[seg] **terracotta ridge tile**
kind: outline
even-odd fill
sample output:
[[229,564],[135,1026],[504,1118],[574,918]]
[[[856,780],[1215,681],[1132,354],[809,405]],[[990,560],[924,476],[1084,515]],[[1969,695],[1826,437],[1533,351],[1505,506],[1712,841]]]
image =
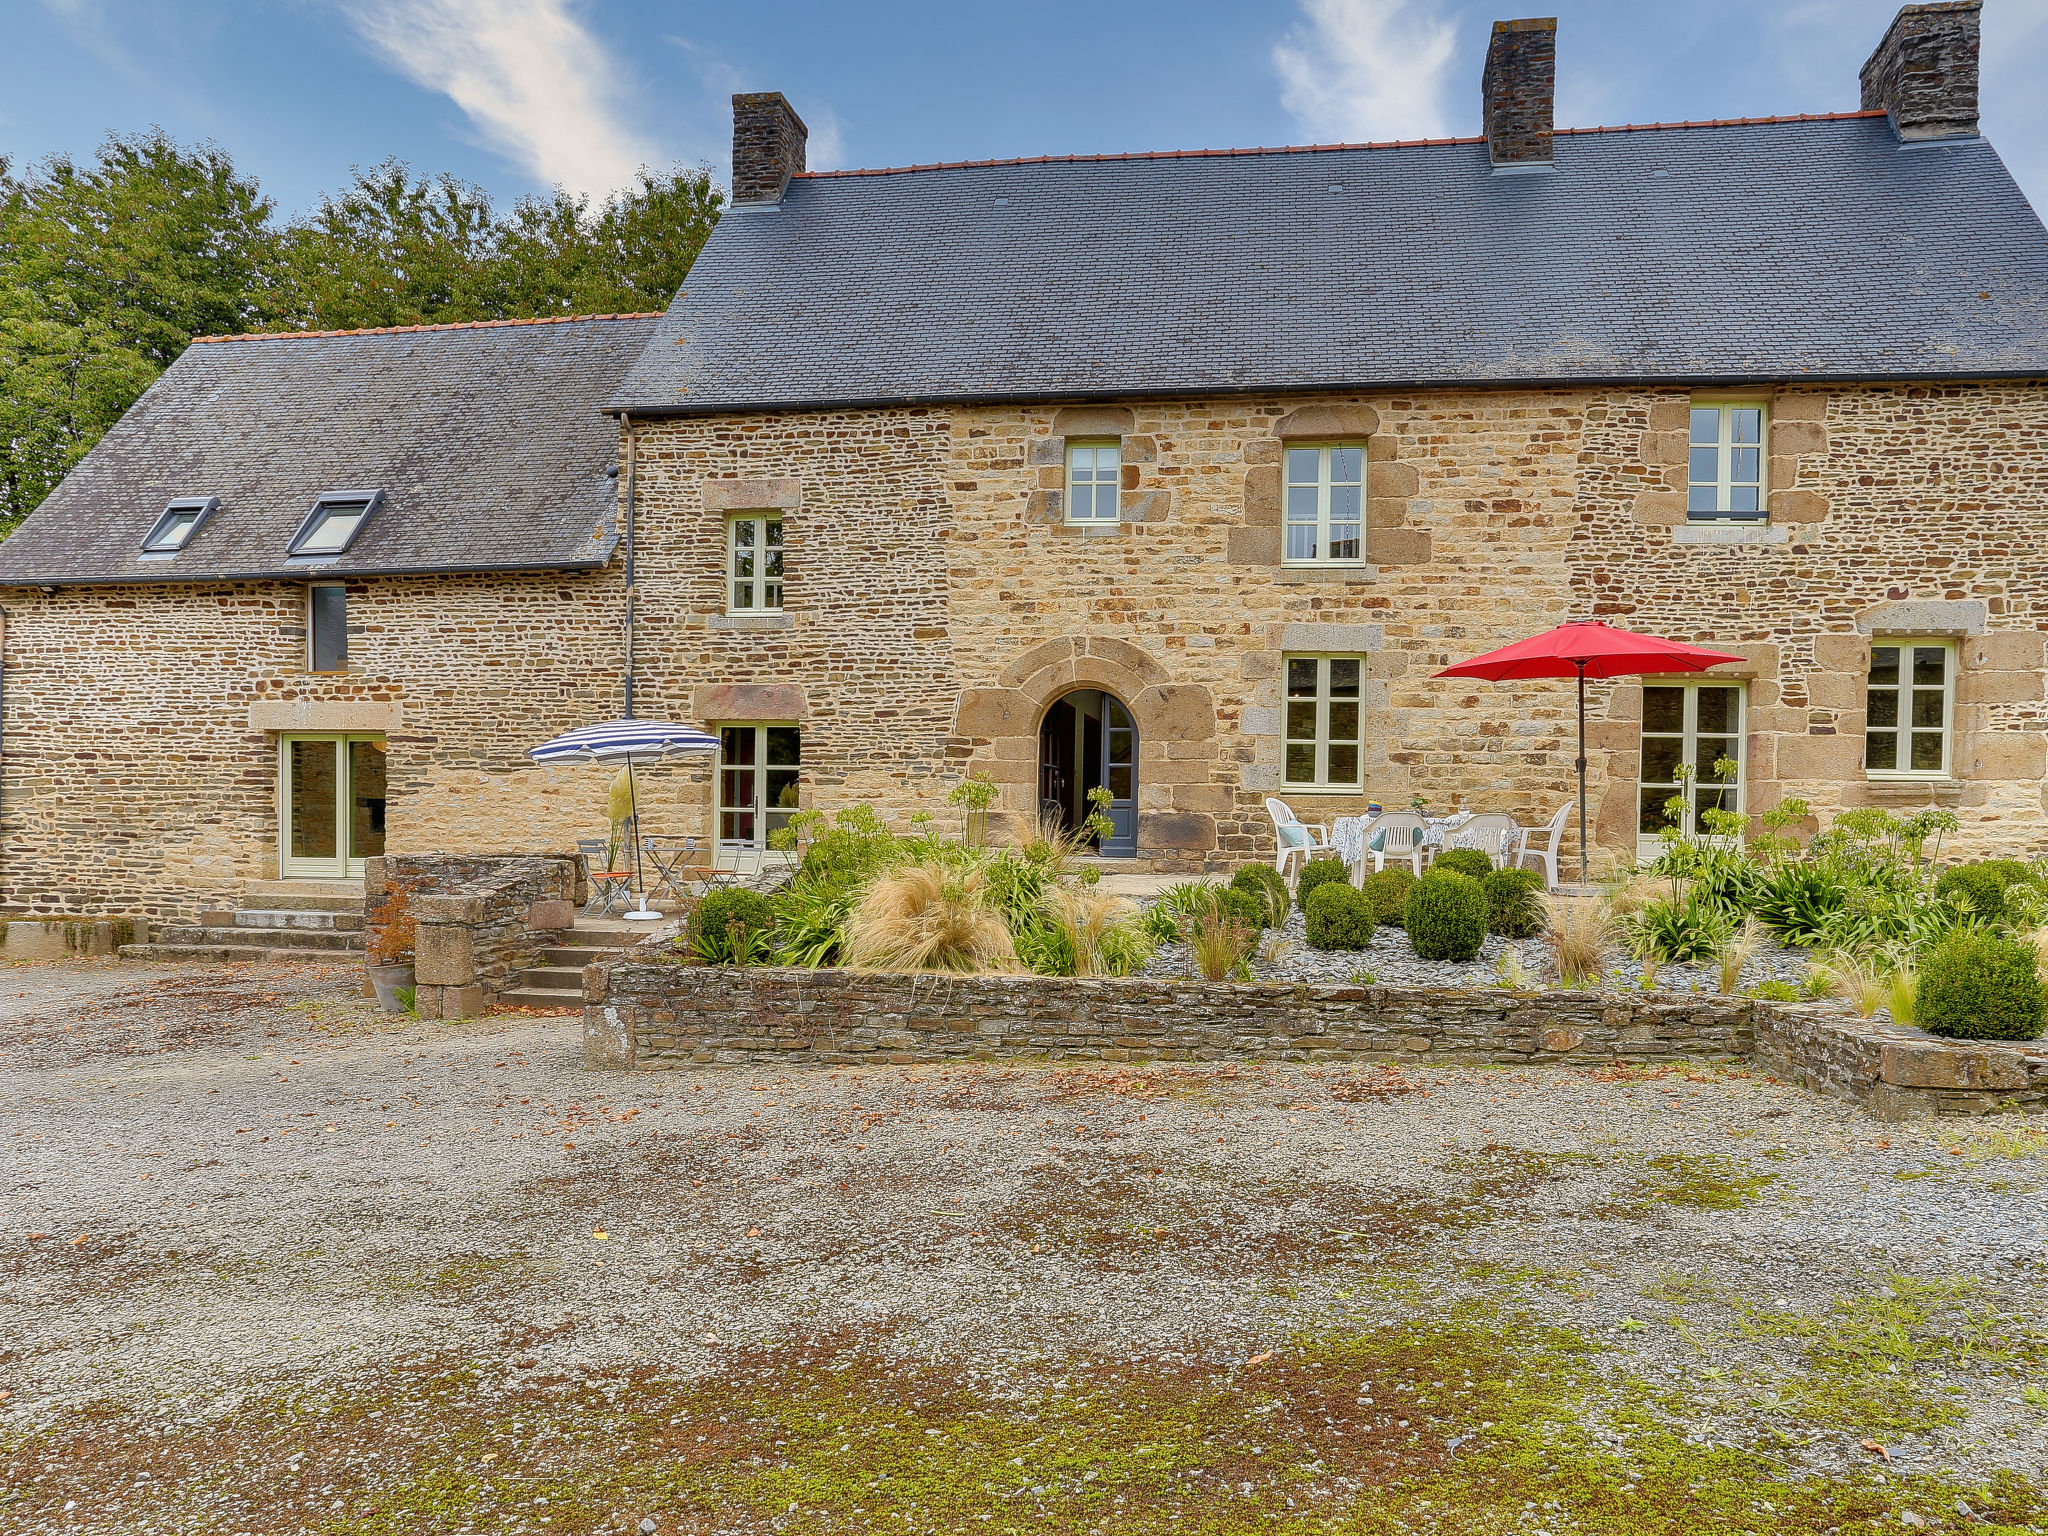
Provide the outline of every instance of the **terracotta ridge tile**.
[[[1212,158],[1469,145],[1485,142],[1483,135],[1262,147],[1053,155],[914,164],[906,166],[794,173],[793,179],[816,180],[911,174],[925,171],[1052,164]],[[1555,129],[1553,134],[1565,136],[1854,120],[1886,115],[1882,109]]]
[[261,339],[310,339],[448,331],[617,320],[658,319],[663,312],[620,312],[485,320],[338,330],[259,332],[191,337],[191,344],[216,343]]

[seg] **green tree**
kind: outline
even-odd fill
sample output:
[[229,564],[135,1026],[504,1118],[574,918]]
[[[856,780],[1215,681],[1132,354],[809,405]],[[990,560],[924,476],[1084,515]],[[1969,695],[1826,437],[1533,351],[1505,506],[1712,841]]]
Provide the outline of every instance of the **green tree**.
[[213,145],[187,148],[156,131],[106,140],[89,166],[58,154],[19,177],[0,159],[0,533],[12,528],[76,463],[195,335],[245,329],[265,316],[266,273],[274,251],[270,201]]
[[367,172],[357,170],[350,186],[284,232],[276,272],[276,316],[287,328],[326,330],[421,324],[506,317],[496,292],[498,228],[488,193],[451,175],[415,179],[407,164],[391,159]]
[[418,177],[396,158],[363,172],[309,214],[279,228],[271,203],[216,145],[184,146],[156,131],[107,138],[89,164],[56,154],[20,175],[0,157],[0,535],[33,509],[195,336],[259,329],[343,329],[666,308],[719,217],[724,198],[701,167],[640,172],[635,184],[598,202],[563,191],[523,200],[501,216],[484,190],[448,174]]

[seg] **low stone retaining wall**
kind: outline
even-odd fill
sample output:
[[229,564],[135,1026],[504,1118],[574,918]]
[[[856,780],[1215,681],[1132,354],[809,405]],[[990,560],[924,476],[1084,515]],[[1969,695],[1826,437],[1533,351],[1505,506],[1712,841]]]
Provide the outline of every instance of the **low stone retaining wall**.
[[1804,1009],[1765,1007],[1758,1009],[1754,1057],[1759,1067],[1813,1090],[1859,1103],[1881,1119],[1894,1120],[1940,1115],[1980,1115],[2013,1110],[2048,1110],[2048,1041],[2013,1043],[1946,1040],[1889,1023]]
[[935,1062],[1028,1056],[1126,1061],[1267,1060],[1596,1065],[1751,1057],[1766,1071],[1893,1119],[2048,1108],[2048,1046],[1953,1042],[1816,1007],[1689,993],[1516,992],[998,976],[915,975],[770,967],[690,967],[628,962],[588,967],[585,973],[584,1060],[594,1069],[656,1069],[725,1064],[771,1065]]
[[1757,1003],[1673,993],[1620,998],[1587,992],[1526,993],[1416,990],[1379,987],[991,976],[910,975],[769,967],[724,968],[621,964],[586,971],[585,1056],[590,1067],[659,1067],[728,1062],[916,1062],[1037,1055],[1123,1060],[1285,1059],[1302,1060],[1410,1059],[1488,1061],[1726,1058],[1749,1053]]

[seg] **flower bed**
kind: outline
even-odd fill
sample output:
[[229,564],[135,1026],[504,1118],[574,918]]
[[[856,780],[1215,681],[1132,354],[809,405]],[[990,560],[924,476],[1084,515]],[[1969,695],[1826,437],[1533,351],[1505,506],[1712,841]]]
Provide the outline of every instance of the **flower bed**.
[[1446,850],[1420,878],[1393,867],[1358,880],[1336,859],[1310,861],[1293,892],[1264,864],[1243,866],[1227,884],[1202,879],[1169,886],[1144,906],[1103,894],[1077,857],[1095,826],[1066,838],[1049,829],[1024,848],[983,847],[971,815],[962,838],[893,833],[867,808],[797,819],[810,844],[782,893],[723,892],[704,900],[683,937],[653,958],[684,964],[795,967],[963,976],[1099,977],[1221,985],[1488,988],[1514,998],[1561,989],[1616,1000],[1680,992],[1729,1004],[1748,997],[1928,1028],[1951,1038],[2035,1039],[2048,1015],[2036,958],[2048,950],[2048,864],[1996,859],[1941,870],[1936,860],[1946,812],[1901,820],[1879,810],[1852,811],[1804,844],[1782,833],[1807,813],[1791,800],[1764,816],[1754,837],[1743,816],[1702,811],[1705,840],[1670,834],[1658,861],[1612,879],[1600,895],[1549,899],[1533,873],[1498,869],[1477,849]]

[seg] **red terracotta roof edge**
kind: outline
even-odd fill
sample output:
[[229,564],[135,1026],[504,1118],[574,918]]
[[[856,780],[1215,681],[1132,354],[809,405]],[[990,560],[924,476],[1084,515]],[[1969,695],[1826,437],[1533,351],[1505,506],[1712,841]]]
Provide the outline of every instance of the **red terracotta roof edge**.
[[[923,171],[1050,164],[1210,158],[1467,145],[1485,142],[1483,136],[1475,136],[1264,147],[1056,155],[916,164],[906,166],[796,173],[802,179],[832,179],[909,174]],[[1853,120],[1885,115],[1882,109],[1554,129],[1561,136]]]
[[654,319],[661,317],[661,312],[622,312],[487,320],[339,330],[261,332],[191,337],[192,344],[217,343],[256,339],[308,339],[431,332],[613,320]]

